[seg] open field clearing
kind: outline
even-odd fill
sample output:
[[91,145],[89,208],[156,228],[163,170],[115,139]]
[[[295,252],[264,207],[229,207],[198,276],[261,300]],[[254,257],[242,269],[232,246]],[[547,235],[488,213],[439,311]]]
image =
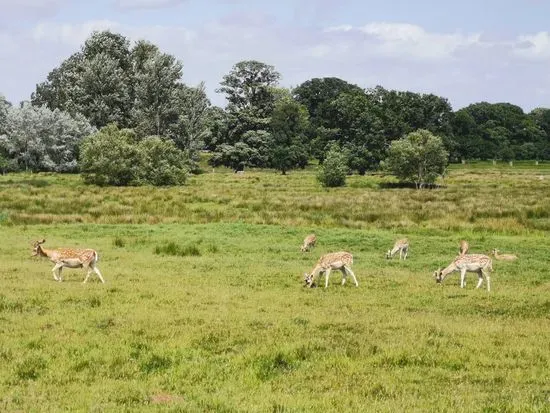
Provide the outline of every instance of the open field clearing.
[[[43,412],[76,411],[166,411],[265,412],[450,411],[501,412],[550,411],[550,272],[548,268],[548,231],[550,227],[550,166],[455,165],[439,190],[398,189],[390,176],[352,176],[345,188],[326,190],[319,186],[311,169],[284,176],[251,170],[240,176],[220,170],[193,177],[187,186],[175,188],[102,188],[83,185],[76,175],[19,174],[0,177],[0,397],[0,411]],[[438,286],[432,277],[433,270],[447,266],[457,254],[460,239],[468,239],[471,253],[487,253],[493,248],[520,256],[517,262],[494,261],[490,294],[485,287],[474,291],[477,276],[468,272],[466,289],[460,289],[458,272]],[[107,282],[102,286],[94,276],[85,286],[83,270],[63,270],[64,283],[54,282],[49,261],[31,257],[31,242],[45,237],[44,247],[92,247],[100,253],[99,266]],[[329,288],[303,289],[303,273],[312,269],[320,254],[343,250],[352,252],[359,286],[340,285],[341,273],[332,271]],[[401,237],[408,237],[411,244],[407,261],[385,260],[384,253]],[[305,234],[315,232],[318,244],[310,253],[299,252]]]

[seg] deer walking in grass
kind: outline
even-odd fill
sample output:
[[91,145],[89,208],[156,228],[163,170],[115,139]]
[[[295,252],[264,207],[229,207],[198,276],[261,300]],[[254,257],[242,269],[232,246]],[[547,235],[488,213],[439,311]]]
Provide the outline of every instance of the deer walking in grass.
[[316,242],[316,235],[314,234],[310,234],[304,239],[303,244],[300,249],[303,253],[304,252],[308,251],[315,246]]
[[67,248],[47,249],[42,247],[42,244],[45,243],[45,238],[41,241],[36,241],[33,245],[33,252],[32,256],[46,257],[55,264],[52,270],[53,276],[55,280],[60,282],[62,281],[61,272],[64,267],[71,268],[84,268],[88,270],[85,279],[82,283],[86,283],[92,272],[96,273],[103,284],[105,282],[96,264],[99,258],[97,252],[92,249],[79,249]]
[[445,278],[451,273],[456,271],[460,272],[461,279],[460,284],[461,288],[464,288],[466,283],[465,278],[467,272],[474,272],[478,274],[479,279],[476,288],[478,288],[482,285],[484,277],[486,279],[487,287],[487,291],[490,292],[490,274],[493,269],[492,266],[492,259],[486,255],[480,254],[467,254],[456,257],[453,262],[444,269],[439,269],[433,273],[437,283],[442,283]]
[[409,242],[407,238],[397,240],[394,245],[393,249],[387,251],[386,255],[386,259],[391,259],[398,251],[400,255],[400,261],[401,259],[405,260],[408,254],[409,244]]
[[311,272],[312,273],[305,273],[304,281],[306,286],[311,287],[314,285],[315,279],[319,277],[321,272],[325,272],[325,288],[328,288],[329,277],[331,270],[339,270],[343,273],[342,284],[343,286],[345,284],[348,272],[352,277],[357,288],[358,287],[358,283],[354,273],[351,269],[351,265],[353,264],[353,258],[351,253],[344,252],[327,253],[321,257]]
[[459,255],[462,256],[468,253],[469,249],[469,243],[465,240],[461,240],[459,246]]
[[495,258],[495,259],[503,261],[514,261],[518,259],[519,258],[515,255],[511,254],[500,254],[498,249],[494,249],[492,250],[492,254]]

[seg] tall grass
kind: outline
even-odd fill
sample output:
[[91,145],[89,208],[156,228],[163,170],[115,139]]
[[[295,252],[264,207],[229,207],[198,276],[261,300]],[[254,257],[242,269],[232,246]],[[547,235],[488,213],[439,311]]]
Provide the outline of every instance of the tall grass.
[[[481,174],[465,165],[452,170],[442,189],[419,192],[378,187],[390,177],[351,177],[347,188],[327,191],[318,188],[311,170],[286,176],[247,171],[243,177],[216,172],[195,177],[188,187],[165,189],[143,188],[104,189],[82,186],[76,176],[32,176],[48,183],[29,186],[24,175],[0,178],[0,209],[9,216],[0,226],[3,241],[0,245],[0,411],[87,411],[332,411],[336,412],[379,411],[550,411],[548,379],[550,288],[545,230],[536,226],[547,219],[548,181],[536,178],[545,171],[488,168]],[[434,269],[447,265],[457,253],[460,238],[468,239],[472,252],[487,252],[495,247],[521,257],[514,263],[495,261],[491,292],[473,289],[476,277],[468,274],[466,289],[459,289],[457,273],[438,286],[430,276]],[[83,286],[81,270],[64,270],[64,283],[53,282],[50,262],[30,257],[31,240],[47,238],[46,246],[94,247],[100,254],[99,266],[107,282],[104,286],[95,279]],[[359,288],[339,285],[339,274],[331,275],[329,288],[303,289],[302,274],[311,269],[321,254],[337,250],[352,251]],[[383,255],[398,237],[408,236],[411,244],[408,260],[386,260]],[[319,240],[312,252],[300,253],[303,237],[313,230]],[[71,202],[75,195],[75,210],[52,208],[62,199]],[[30,213],[39,199],[43,211]],[[210,223],[203,217],[218,211]],[[41,225],[40,213],[51,218]],[[113,212],[128,205],[122,216]],[[92,197],[80,200],[80,192]],[[155,213],[152,201],[162,209]]]
[[0,225],[72,223],[129,224],[240,222],[277,225],[339,227],[362,229],[404,229],[416,231],[431,229],[518,234],[527,231],[547,231],[550,227],[548,212],[550,208],[550,197],[540,195],[547,193],[550,177],[550,169],[545,163],[535,167],[483,169],[469,165],[454,166],[449,177],[443,181],[444,188],[422,191],[401,188],[387,189],[383,185],[393,182],[393,178],[376,175],[348,177],[348,187],[327,190],[320,187],[312,170],[294,172],[286,176],[261,172],[248,172],[243,176],[218,171],[193,177],[188,186],[173,188],[101,188],[82,185],[78,176],[67,176],[34,174],[32,180],[26,175],[10,175],[0,178],[0,190],[10,193],[0,199]]

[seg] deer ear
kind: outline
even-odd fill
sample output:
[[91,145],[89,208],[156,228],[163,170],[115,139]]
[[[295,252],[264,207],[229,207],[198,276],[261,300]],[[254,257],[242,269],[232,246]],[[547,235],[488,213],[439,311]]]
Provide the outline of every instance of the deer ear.
[[44,238],[43,240],[38,243],[41,244],[42,244],[46,242],[46,241]]

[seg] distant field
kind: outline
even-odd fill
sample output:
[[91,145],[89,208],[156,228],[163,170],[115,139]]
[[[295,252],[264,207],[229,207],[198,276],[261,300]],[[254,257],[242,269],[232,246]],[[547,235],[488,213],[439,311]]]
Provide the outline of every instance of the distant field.
[[[42,412],[173,411],[253,412],[464,411],[499,412],[550,411],[550,273],[548,269],[548,231],[550,227],[550,165],[529,163],[509,165],[485,163],[453,165],[439,189],[419,191],[397,187],[390,176],[349,176],[347,188],[321,189],[312,170],[298,171],[283,176],[270,172],[247,171],[242,177],[221,169],[193,177],[185,188],[101,188],[84,186],[77,175],[21,174],[0,176],[0,281],[0,411]],[[466,290],[459,289],[457,273],[437,286],[431,272],[450,263],[462,238],[469,240],[472,252],[487,252],[494,247],[521,257],[513,263],[495,261],[491,292],[473,289],[477,276],[468,274]],[[83,246],[96,248],[100,255],[99,267],[108,283],[101,285],[95,279],[83,286],[84,272],[65,269],[63,284],[53,281],[50,262],[30,258],[32,241],[46,237],[46,246]],[[329,288],[304,289],[301,279],[322,253],[339,250],[352,251],[359,286],[340,286],[341,274],[333,271]],[[383,259],[396,238],[405,236],[412,242],[407,262]],[[318,235],[318,245],[310,254],[298,251],[304,236],[313,231]]]

